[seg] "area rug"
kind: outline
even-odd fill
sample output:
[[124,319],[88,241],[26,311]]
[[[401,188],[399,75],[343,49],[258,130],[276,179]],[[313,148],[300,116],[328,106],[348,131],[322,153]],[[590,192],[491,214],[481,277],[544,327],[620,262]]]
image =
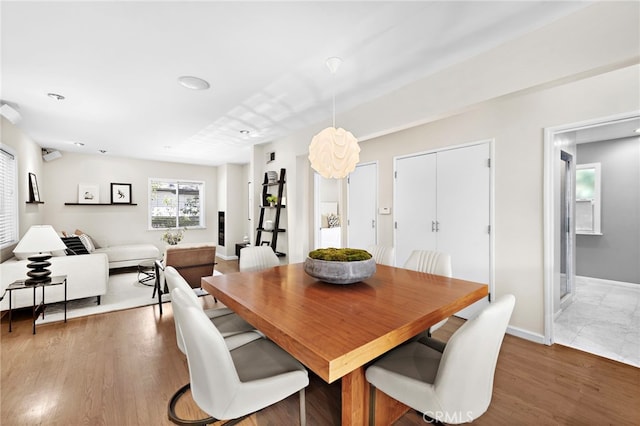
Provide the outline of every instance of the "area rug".
[[[153,286],[148,286],[138,283],[138,273],[133,272],[109,275],[108,290],[106,294],[102,296],[100,305],[96,305],[97,298],[93,297],[73,300],[69,301],[67,305],[67,319],[75,318],[102,313],[122,310],[145,306],[157,303],[157,296],[152,298],[153,290]],[[40,316],[36,323],[41,324],[49,323],[64,320],[64,303],[54,303],[47,306],[45,313],[45,317]],[[162,299],[165,302],[170,300],[170,294],[163,294]],[[222,275],[219,271],[214,271],[214,275]],[[204,290],[200,290],[204,294]]]

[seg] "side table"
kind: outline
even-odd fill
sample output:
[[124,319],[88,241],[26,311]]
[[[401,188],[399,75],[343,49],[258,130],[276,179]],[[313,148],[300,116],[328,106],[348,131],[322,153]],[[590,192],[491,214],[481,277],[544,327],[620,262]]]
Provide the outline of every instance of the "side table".
[[[26,284],[24,280],[17,280],[8,286],[5,291],[9,293],[9,332],[12,332],[12,292],[18,290],[29,289],[33,289],[33,302],[32,307],[33,329],[33,334],[36,334],[36,320],[41,313],[44,319],[44,312],[46,307],[45,298],[45,288],[48,287],[58,285],[64,285],[64,322],[67,323],[67,276],[65,275],[51,277],[50,281],[42,283],[31,284]],[[36,292],[37,288],[42,288],[42,297],[40,303],[36,305]]]
[[235,253],[238,259],[238,263],[240,258],[240,253],[241,249],[246,247],[250,245],[249,243],[245,242],[243,243],[236,243],[235,246]]
[[155,280],[155,260],[145,260],[147,261],[142,261],[137,265],[138,271],[138,283],[149,286],[154,286],[154,283],[147,283],[150,281]]

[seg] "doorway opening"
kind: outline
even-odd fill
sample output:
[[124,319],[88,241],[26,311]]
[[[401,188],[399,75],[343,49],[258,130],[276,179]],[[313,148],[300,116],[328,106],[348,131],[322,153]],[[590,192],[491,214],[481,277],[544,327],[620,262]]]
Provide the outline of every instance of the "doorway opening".
[[[640,257],[640,134],[635,131],[640,128],[640,113],[636,111],[611,117],[564,125],[545,130],[544,237],[545,287],[545,344],[558,343],[634,365],[640,365],[640,340],[633,327],[640,312],[640,267],[630,257]],[[604,184],[600,192],[600,180]]]

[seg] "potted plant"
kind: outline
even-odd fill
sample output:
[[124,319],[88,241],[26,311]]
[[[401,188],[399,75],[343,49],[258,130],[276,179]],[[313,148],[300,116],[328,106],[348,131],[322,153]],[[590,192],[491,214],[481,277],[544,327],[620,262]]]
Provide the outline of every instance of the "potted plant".
[[173,230],[171,229],[167,229],[163,234],[161,239],[170,245],[177,245],[183,238],[184,232],[186,228],[182,229],[177,229]]
[[270,195],[266,197],[266,201],[268,202],[271,207],[274,207],[278,200],[278,197],[275,195]]
[[371,254],[365,250],[349,248],[325,248],[311,251],[304,263],[304,269],[306,273],[325,282],[336,284],[349,284],[361,281],[373,275],[376,271],[376,264]]

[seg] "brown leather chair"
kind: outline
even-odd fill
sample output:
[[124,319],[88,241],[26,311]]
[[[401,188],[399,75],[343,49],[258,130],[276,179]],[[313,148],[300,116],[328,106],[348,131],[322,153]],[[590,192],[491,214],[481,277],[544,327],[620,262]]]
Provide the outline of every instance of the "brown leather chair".
[[166,247],[163,259],[162,261],[156,261],[156,283],[153,296],[154,298],[157,291],[160,314],[162,314],[162,294],[168,292],[164,279],[164,274],[160,272],[167,266],[173,266],[194,290],[201,287],[201,278],[207,276],[213,275],[215,263],[216,245],[213,243],[194,243],[192,244],[186,244],[170,245]]

